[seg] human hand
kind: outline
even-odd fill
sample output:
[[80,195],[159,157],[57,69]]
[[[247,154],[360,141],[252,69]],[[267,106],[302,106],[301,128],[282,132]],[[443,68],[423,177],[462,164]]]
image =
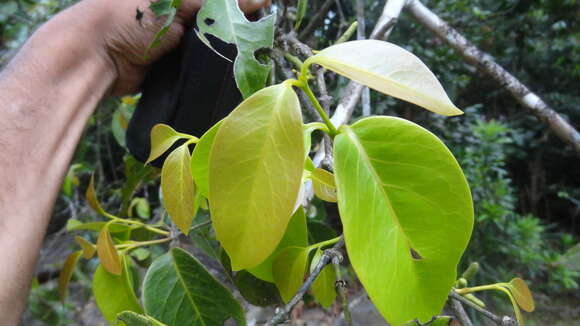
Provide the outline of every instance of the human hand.
[[[149,51],[147,59],[144,55],[149,45],[163,25],[165,18],[157,18],[149,8],[151,0],[85,0],[90,12],[99,12],[107,17],[105,26],[97,32],[102,33],[102,53],[107,56],[116,72],[117,77],[110,94],[119,95],[136,92],[145,76],[149,66],[176,47],[179,43],[185,29],[193,25],[195,14],[203,4],[203,0],[183,0],[174,20],[167,33],[163,36],[159,45]],[[239,0],[240,8],[246,13],[251,13],[270,3],[270,0]]]

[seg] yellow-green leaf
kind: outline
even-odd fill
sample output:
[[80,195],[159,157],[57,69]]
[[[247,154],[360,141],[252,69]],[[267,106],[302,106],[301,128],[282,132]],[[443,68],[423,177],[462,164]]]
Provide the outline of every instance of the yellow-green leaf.
[[121,261],[119,256],[117,252],[107,226],[105,226],[100,232],[97,242],[97,253],[101,263],[106,270],[111,273],[117,275],[121,275],[122,270]]
[[[329,264],[323,268],[318,276],[312,284],[312,292],[315,298],[323,307],[327,308],[331,306],[334,301],[336,297],[336,292],[335,288],[336,276],[333,265]],[[322,257],[323,251],[319,248],[318,248],[312,260],[310,267],[311,274]]]
[[335,184],[334,175],[327,171],[319,168],[315,168],[311,174],[311,178],[313,185],[314,192],[316,196],[325,201],[330,202],[337,202],[336,186]]
[[520,278],[513,278],[509,284],[511,285],[510,290],[519,306],[525,311],[530,312],[534,312],[535,306],[532,294],[529,288],[524,280]]
[[65,262],[61,271],[60,272],[58,280],[58,291],[60,300],[63,301],[65,300],[67,288],[73,273],[75,267],[81,255],[82,251],[75,251],[69,255]]
[[192,222],[197,210],[195,199],[195,185],[191,173],[190,163],[191,157],[187,145],[182,145],[176,149],[168,156],[163,165],[161,177],[161,186],[163,197],[163,203],[172,220],[181,231],[183,233],[187,235]]
[[455,106],[448,97],[445,91],[435,76],[423,62],[412,53],[396,45],[384,41],[372,40],[361,40],[338,44],[325,49],[305,61],[305,65],[315,63],[385,94],[413,103],[433,112],[449,116],[462,114],[462,111]]
[[223,120],[215,124],[207,131],[204,134],[196,145],[192,154],[191,163],[191,167],[192,175],[198,190],[206,199],[209,195],[208,176],[209,155],[217,132]]
[[88,259],[92,258],[93,257],[96,250],[96,247],[92,243],[85,239],[79,236],[75,236],[75,242],[81,246],[83,258]]
[[209,200],[213,225],[219,240],[231,259],[233,271],[255,267],[267,258],[275,249],[283,236],[294,209],[300,188],[305,160],[301,112],[298,99],[290,83],[287,82],[260,90],[240,104],[223,122],[216,135],[210,155],[209,174]]
[[151,130],[151,151],[148,159],[145,164],[146,164],[154,160],[163,154],[178,140],[185,137],[179,133],[169,126],[164,124],[156,124]]
[[273,275],[276,286],[277,286],[283,300],[286,304],[294,296],[301,286],[303,282],[307,264],[309,250],[308,248],[298,247],[287,247],[281,251],[274,260],[273,267]]

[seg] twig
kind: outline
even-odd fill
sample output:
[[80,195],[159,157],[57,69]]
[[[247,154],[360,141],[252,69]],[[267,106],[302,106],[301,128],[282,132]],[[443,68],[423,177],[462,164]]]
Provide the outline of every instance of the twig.
[[480,50],[473,44],[419,1],[417,0],[409,0],[408,9],[413,17],[425,27],[446,42],[460,54],[471,64],[476,66],[499,83],[505,89],[523,106],[543,122],[547,124],[552,131],[563,141],[572,145],[578,153],[580,150],[580,133],[537,95],[531,91],[515,77],[498,64],[492,56]]
[[461,302],[454,298],[453,297],[450,301],[451,307],[454,312],[455,317],[457,318],[462,326],[474,326],[464,309]]
[[336,291],[342,306],[344,320],[347,326],[353,326],[348,300],[347,302],[346,291],[347,287],[346,283],[342,279],[342,275],[339,264],[335,264],[334,266],[337,280],[336,285]]
[[518,324],[512,317],[506,316],[500,317],[485,309],[452,290],[448,296],[456,302],[458,301],[469,306],[486,317],[491,320],[499,326],[510,326]]
[[289,302],[284,306],[278,309],[277,310],[274,316],[265,326],[273,326],[283,322],[287,319],[287,315],[291,312],[294,306],[299,302],[326,265],[331,263],[338,264],[342,261],[342,255],[338,249],[344,245],[344,241],[342,237],[331,249],[325,249],[317,265],[297,292]]
[[313,31],[323,19],[327,14],[334,2],[334,0],[327,0],[318,10],[316,14],[312,18],[309,22],[307,26],[301,31],[298,37],[299,39],[303,40],[307,37],[311,35]]

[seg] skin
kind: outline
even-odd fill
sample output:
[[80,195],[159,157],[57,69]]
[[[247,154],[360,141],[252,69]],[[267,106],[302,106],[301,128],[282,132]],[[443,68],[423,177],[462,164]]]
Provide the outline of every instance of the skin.
[[[163,23],[148,8],[150,0],[84,0],[59,14],[39,28],[0,75],[0,249],[0,314],[3,326],[19,325],[47,225],[63,179],[87,121],[101,100],[106,96],[127,94],[137,91],[150,65],[177,46],[185,29],[193,23],[193,17],[203,0],[184,0],[175,20],[160,45],[151,52],[148,59],[142,58],[146,48]],[[270,2],[267,0],[240,0],[240,6],[247,14]],[[144,13],[140,20],[136,19],[136,8]]]

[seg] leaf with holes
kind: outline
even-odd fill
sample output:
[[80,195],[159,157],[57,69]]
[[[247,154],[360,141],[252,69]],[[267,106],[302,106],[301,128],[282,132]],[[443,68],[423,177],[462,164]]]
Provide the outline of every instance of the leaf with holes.
[[181,0],[159,0],[151,2],[149,8],[155,13],[156,17],[165,17],[165,21],[160,30],[155,34],[154,38],[149,45],[146,51],[145,56],[147,56],[148,52],[153,48],[159,45],[162,37],[166,34],[172,24],[178,9],[181,3]]
[[255,267],[266,259],[277,247],[284,234],[295,207],[301,185],[304,162],[304,152],[302,120],[298,99],[290,83],[285,82],[259,91],[243,102],[224,120],[216,135],[210,156],[209,173],[209,199],[212,221],[217,237],[231,259],[233,270],[239,270]]
[[335,182],[333,174],[325,170],[319,168],[315,168],[311,174],[311,178],[313,185],[314,192],[318,198],[328,202],[337,202],[336,189]]
[[209,326],[222,326],[227,319],[231,317],[241,326],[246,325],[243,311],[240,305],[233,297],[229,290],[221,284],[193,257],[181,249],[175,248],[166,254],[156,259],[148,270],[143,283],[143,302],[147,314],[170,326],[204,325]]
[[305,61],[305,65],[315,63],[385,94],[413,103],[433,112],[445,115],[458,115],[463,113],[451,101],[435,76],[421,60],[403,48],[387,42],[375,40],[361,40],[342,43],[326,48]]
[[210,152],[217,132],[223,120],[213,125],[209,130],[205,132],[196,145],[192,154],[191,165],[192,176],[199,192],[205,197],[209,197],[208,174],[209,174],[208,169]]
[[58,291],[60,300],[63,301],[65,300],[67,288],[74,271],[74,269],[82,253],[81,251],[75,251],[68,256],[59,274],[58,283]]
[[195,185],[191,173],[190,162],[191,158],[188,147],[185,143],[173,151],[166,159],[163,166],[161,176],[161,186],[163,197],[163,202],[166,209],[172,220],[184,235],[189,234],[189,229],[199,206],[196,202],[196,196]]
[[261,63],[256,59],[255,53],[262,48],[271,48],[273,44],[275,15],[270,15],[255,22],[249,22],[239,7],[237,0],[213,0],[206,2],[197,15],[197,24],[201,35],[210,34],[225,42],[235,44],[238,51],[234,64],[234,73],[236,82],[244,98],[248,97],[260,89],[264,87],[271,67]]
[[104,268],[109,272],[116,275],[121,275],[122,269],[121,261],[114,244],[108,229],[108,225],[106,225],[100,232],[97,242],[97,253],[100,261]]
[[140,305],[135,293],[132,283],[131,271],[129,258],[123,256],[122,263],[123,266],[121,275],[115,275],[108,272],[104,269],[102,265],[99,265],[94,273],[92,285],[93,294],[98,307],[106,320],[111,323],[115,320],[118,314],[124,311],[130,311],[138,313],[143,313],[143,309]]
[[[336,288],[335,290],[336,274],[333,265],[329,264],[323,268],[318,276],[312,284],[312,292],[315,298],[323,307],[328,308],[332,305],[336,297]],[[312,273],[316,266],[319,262],[322,256],[323,252],[319,247],[316,251],[314,256],[310,265],[310,272]]]
[[348,255],[353,267],[371,299],[388,322],[394,326],[417,318],[424,322],[441,311],[456,277],[457,264],[469,240],[473,224],[473,206],[469,188],[461,169],[452,154],[438,138],[423,128],[409,121],[392,117],[373,117],[360,120],[351,126],[341,126],[341,133],[335,138],[334,159],[338,196],[338,203]]

